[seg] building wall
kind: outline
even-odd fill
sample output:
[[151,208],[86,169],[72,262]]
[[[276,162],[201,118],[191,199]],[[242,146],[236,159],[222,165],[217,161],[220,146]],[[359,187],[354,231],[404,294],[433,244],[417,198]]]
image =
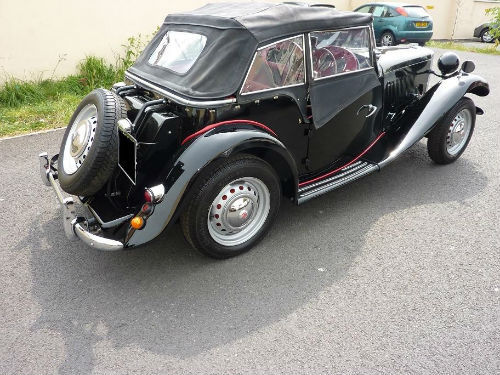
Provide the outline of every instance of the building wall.
[[62,76],[74,73],[77,65],[86,55],[94,55],[106,58],[110,62],[115,61],[115,57],[129,37],[141,34],[150,34],[161,24],[168,13],[194,9],[210,2],[218,2],[222,0],[186,0],[180,1],[158,0],[147,0],[143,1],[129,0],[0,0],[0,82],[11,76],[23,79],[36,79],[40,77]]
[[[10,76],[25,79],[36,79],[42,77],[61,76],[73,73],[79,61],[87,55],[101,56],[110,61],[114,61],[114,57],[119,51],[129,36],[152,33],[168,13],[192,9],[209,2],[217,2],[222,0],[185,0],[181,2],[171,2],[167,0],[149,0],[139,3],[135,0],[24,0],[20,1],[0,0],[0,82]],[[435,31],[434,38],[447,39],[452,37],[457,6],[460,2],[454,38],[470,38],[475,27],[487,20],[484,14],[484,9],[500,4],[496,1],[474,0],[406,0],[412,3],[434,7],[428,10],[435,20]],[[369,1],[365,0],[322,0],[335,4],[340,10],[350,10]]]

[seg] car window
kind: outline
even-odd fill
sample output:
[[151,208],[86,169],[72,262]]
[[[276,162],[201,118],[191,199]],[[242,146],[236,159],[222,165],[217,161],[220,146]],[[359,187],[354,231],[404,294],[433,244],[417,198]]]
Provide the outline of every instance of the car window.
[[356,12],[367,13],[371,13],[370,10],[371,6],[367,5],[369,6],[364,6],[356,10]]
[[149,58],[148,62],[149,64],[166,68],[180,74],[186,73],[193,65],[199,57],[205,46],[207,38],[203,35],[189,32],[168,31],[163,37],[159,44]]
[[401,15],[394,9],[389,7],[388,7],[387,8],[386,17],[396,17]]
[[381,17],[385,12],[385,7],[383,6],[375,6],[374,10],[373,11],[373,16],[376,17]]
[[296,37],[287,39],[259,49],[256,53],[241,91],[242,94],[271,89],[301,84],[305,82],[304,48],[302,35]]
[[419,18],[424,17],[428,17],[429,15],[425,10],[425,9],[419,6],[404,6],[404,8],[408,14],[409,17],[417,17]]
[[386,7],[384,7],[384,10],[382,14],[382,17],[393,17],[394,15],[394,14],[391,9],[392,8]]
[[370,37],[369,28],[364,27],[344,30],[325,32],[314,32],[310,34],[311,42],[312,65],[313,71],[313,78],[317,79],[355,71],[368,68],[372,66],[370,52]]

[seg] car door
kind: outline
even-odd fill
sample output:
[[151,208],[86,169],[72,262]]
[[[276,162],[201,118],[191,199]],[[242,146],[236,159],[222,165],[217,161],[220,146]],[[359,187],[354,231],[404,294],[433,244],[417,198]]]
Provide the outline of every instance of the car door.
[[364,150],[381,131],[382,86],[375,68],[372,47],[371,29],[367,26],[330,31],[309,33],[311,59],[310,96],[313,126],[309,139],[308,163],[310,172],[326,170],[342,158],[354,157]]
[[373,17],[373,22],[376,40],[380,40],[382,33],[386,30],[392,30],[391,23],[390,13],[387,7],[380,5],[375,5],[371,10]]

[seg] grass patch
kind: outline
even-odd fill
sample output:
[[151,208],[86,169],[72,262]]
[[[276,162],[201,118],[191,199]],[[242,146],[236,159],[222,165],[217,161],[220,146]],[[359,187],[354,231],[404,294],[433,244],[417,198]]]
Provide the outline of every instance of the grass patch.
[[78,74],[66,77],[59,80],[53,80],[23,81],[11,78],[0,88],[0,137],[21,134],[46,129],[61,127],[66,125],[74,110],[83,97],[89,92],[98,87],[110,87],[113,83],[122,79],[118,79],[116,70],[110,64],[106,64],[104,60],[94,57],[88,57],[79,65]]
[[10,136],[42,130],[56,128],[66,126],[68,121],[83,96],[69,93],[60,94],[57,100],[47,100],[31,104],[27,104],[14,107],[0,107],[0,137]]
[[138,37],[131,37],[123,47],[123,54],[116,57],[115,64],[110,64],[100,57],[88,56],[78,65],[76,74],[59,79],[41,79],[33,81],[26,81],[10,78],[0,87],[0,137],[22,134],[40,130],[56,128],[66,126],[73,112],[83,97],[94,89],[100,87],[109,88],[115,83],[123,80],[125,70],[134,62],[152,35],[143,37],[139,35]]
[[431,47],[436,48],[456,50],[461,51],[481,53],[488,54],[496,55],[500,55],[500,51],[497,50],[495,44],[490,45],[485,47],[480,47],[468,46],[460,43],[448,41],[443,42],[439,41],[434,41],[432,40],[426,43],[426,47]]

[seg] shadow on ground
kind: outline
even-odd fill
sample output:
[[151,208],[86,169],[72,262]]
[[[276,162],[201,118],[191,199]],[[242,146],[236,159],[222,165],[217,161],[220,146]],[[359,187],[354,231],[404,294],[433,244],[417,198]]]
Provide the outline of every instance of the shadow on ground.
[[[442,167],[430,164],[423,144],[418,144],[398,161],[379,173],[298,207],[284,202],[276,224],[264,241],[248,254],[226,261],[214,261],[198,255],[184,241],[179,227],[175,226],[148,245],[139,249],[116,253],[102,253],[65,239],[59,217],[54,217],[47,221],[39,217],[33,219],[33,229],[17,246],[32,249],[32,264],[33,292],[43,311],[32,329],[47,328],[61,333],[65,341],[67,356],[60,370],[63,374],[90,373],[94,365],[93,345],[105,338],[112,341],[116,348],[134,345],[151,352],[185,358],[243,337],[283,318],[317,296],[319,292],[341,279],[365,246],[365,237],[372,225],[384,215],[419,205],[463,201],[479,193],[488,184],[486,179],[465,157],[451,166]],[[471,185],[478,187],[475,191],[466,190]],[[326,268],[328,272],[319,272],[317,268]],[[317,233],[330,233],[321,237]]]

